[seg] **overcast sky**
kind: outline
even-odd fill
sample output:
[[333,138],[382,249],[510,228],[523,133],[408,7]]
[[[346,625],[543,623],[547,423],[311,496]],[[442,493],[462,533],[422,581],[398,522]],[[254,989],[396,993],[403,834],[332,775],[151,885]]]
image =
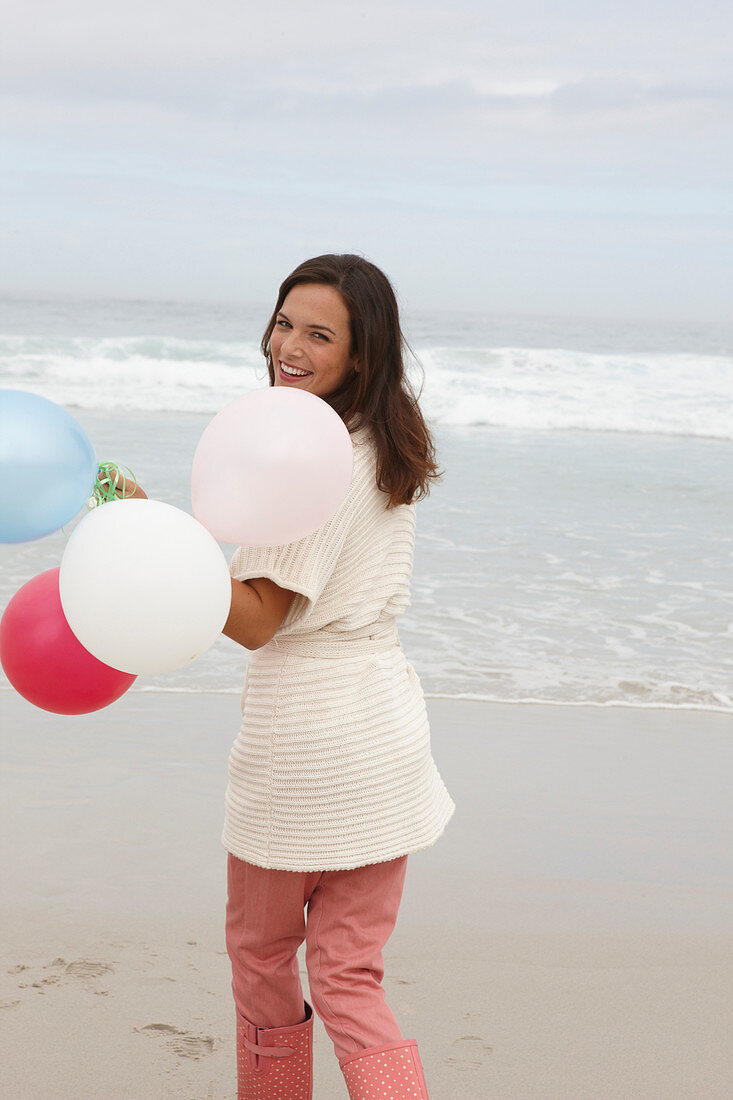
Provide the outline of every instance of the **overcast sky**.
[[727,0],[572,0],[559,6],[525,0],[499,5],[480,0],[351,3],[229,0],[3,0],[0,39],[0,123],[4,166],[0,183],[0,292],[268,300],[281,279],[302,258],[325,251],[359,251],[391,274],[406,305],[554,314],[717,319],[730,318],[733,244],[733,5]]

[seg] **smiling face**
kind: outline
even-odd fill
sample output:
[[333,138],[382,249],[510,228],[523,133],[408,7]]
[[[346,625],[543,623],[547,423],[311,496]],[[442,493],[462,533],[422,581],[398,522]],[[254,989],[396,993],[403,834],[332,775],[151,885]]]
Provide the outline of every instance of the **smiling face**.
[[307,390],[320,398],[332,394],[359,365],[351,353],[351,330],[349,314],[341,295],[334,287],[319,283],[300,283],[289,292],[277,314],[269,345],[273,368],[275,386],[288,386]]

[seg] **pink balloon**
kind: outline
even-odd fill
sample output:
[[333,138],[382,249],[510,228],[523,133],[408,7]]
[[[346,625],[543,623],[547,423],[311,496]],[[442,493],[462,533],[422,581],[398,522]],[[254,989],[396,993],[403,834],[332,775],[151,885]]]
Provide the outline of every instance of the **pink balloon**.
[[72,633],[62,610],[59,594],[59,568],[44,572],[22,586],[10,601],[0,621],[0,661],[12,686],[31,703],[40,708],[57,714],[74,715],[96,711],[112,703],[128,690],[137,677],[112,668],[98,660],[85,649]]
[[193,514],[219,541],[252,546],[280,545],[298,540],[318,529],[335,514],[348,492],[353,472],[353,450],[348,430],[336,412],[323,400],[306,391],[276,387],[250,392],[227,405],[210,423],[202,435],[193,460],[191,487]]

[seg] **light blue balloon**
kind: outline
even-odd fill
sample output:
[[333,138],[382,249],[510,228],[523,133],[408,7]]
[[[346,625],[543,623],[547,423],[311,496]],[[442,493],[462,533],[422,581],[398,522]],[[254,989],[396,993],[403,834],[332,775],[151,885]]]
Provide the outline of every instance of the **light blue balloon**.
[[25,391],[0,389],[0,544],[34,540],[59,529],[79,512],[91,494],[97,475],[97,462],[90,440],[73,417],[53,401]]

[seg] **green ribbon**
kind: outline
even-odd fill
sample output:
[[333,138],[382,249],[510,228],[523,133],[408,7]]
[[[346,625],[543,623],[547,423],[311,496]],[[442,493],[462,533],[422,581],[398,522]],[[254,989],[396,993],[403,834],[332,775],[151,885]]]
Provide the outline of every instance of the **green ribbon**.
[[90,510],[100,505],[119,499],[118,491],[121,487],[121,496],[124,500],[128,480],[136,485],[136,477],[129,468],[113,462],[103,462],[98,465],[97,478],[87,505]]

